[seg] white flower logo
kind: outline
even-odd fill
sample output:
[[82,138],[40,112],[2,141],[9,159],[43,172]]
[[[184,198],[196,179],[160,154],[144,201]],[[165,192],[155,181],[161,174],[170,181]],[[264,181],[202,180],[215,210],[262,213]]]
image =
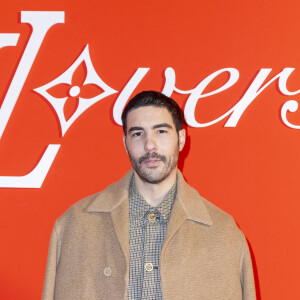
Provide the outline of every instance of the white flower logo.
[[[102,81],[96,72],[91,61],[88,44],[76,61],[61,75],[52,81],[33,90],[43,96],[53,107],[59,119],[61,128],[62,136],[65,134],[68,129],[79,116],[91,106],[102,99],[117,92]],[[59,97],[55,97],[56,94]]]

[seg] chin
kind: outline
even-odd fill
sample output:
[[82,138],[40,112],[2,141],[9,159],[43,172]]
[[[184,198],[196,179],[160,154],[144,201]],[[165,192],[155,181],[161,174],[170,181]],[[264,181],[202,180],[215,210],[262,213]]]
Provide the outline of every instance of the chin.
[[[169,177],[170,173],[162,173],[158,171],[154,172],[149,171],[147,172],[137,172],[142,181],[153,184],[157,184],[162,182]],[[155,169],[154,167],[153,169]]]

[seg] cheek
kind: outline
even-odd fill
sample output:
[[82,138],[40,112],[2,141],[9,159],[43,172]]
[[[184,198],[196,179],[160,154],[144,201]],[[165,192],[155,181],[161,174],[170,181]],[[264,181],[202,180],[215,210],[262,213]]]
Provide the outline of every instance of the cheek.
[[167,154],[171,155],[179,151],[179,147],[178,140],[171,140],[167,142],[162,149],[164,149],[165,153],[169,153]]
[[131,144],[127,145],[127,149],[128,153],[132,158],[136,158],[141,156],[142,154],[141,148],[136,142],[135,144]]

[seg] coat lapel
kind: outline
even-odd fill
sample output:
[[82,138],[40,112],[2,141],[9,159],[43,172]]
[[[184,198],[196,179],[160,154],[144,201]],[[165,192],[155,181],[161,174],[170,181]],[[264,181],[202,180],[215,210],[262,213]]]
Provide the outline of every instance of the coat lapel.
[[129,206],[128,195],[127,198],[127,202],[126,200],[121,202],[119,206],[118,206],[111,212],[111,216],[116,235],[118,239],[126,259],[126,263],[128,271],[129,273],[129,218]]
[[190,220],[210,226],[214,224],[209,213],[205,205],[205,201],[198,193],[198,192],[186,183],[180,171],[178,169],[177,176],[178,180],[177,185],[177,193],[176,197],[169,221],[163,244],[161,256],[163,256],[166,247],[168,243],[175,234],[183,224],[186,220]]
[[114,183],[98,194],[88,207],[87,210],[89,212],[105,212],[110,213],[115,232],[123,252],[126,260],[127,270],[129,273],[129,195],[129,186],[131,178],[133,174],[131,169],[122,179]]

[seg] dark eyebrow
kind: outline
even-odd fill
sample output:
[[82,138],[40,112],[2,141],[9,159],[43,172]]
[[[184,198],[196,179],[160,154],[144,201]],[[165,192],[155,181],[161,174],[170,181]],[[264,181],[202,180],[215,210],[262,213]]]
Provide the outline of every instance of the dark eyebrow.
[[151,128],[153,129],[162,128],[160,127],[165,127],[171,129],[172,129],[172,126],[167,123],[162,123],[160,124],[155,125]]
[[128,133],[129,133],[133,131],[143,130],[143,127],[133,126],[135,127],[131,127],[128,131]]
[[[168,128],[172,129],[172,126],[167,123],[159,123],[161,124],[157,124],[153,126],[152,125],[152,129],[163,128]],[[140,131],[145,129],[142,127],[136,126],[131,127],[128,131],[128,133],[135,131]]]

